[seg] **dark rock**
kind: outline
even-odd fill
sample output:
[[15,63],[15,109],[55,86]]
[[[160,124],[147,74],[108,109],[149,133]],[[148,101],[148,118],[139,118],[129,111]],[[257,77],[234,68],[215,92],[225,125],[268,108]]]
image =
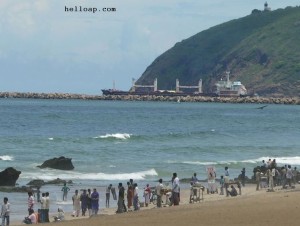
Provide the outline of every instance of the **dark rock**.
[[21,171],[17,171],[17,170],[11,167],[7,168],[4,171],[0,172],[0,186],[15,186],[16,184],[17,178],[18,180],[20,173],[21,175]]
[[0,189],[1,192],[11,193],[14,192],[26,193],[33,190],[31,189],[33,188],[24,186],[19,187],[9,186],[1,186]]
[[37,167],[42,168],[50,168],[62,170],[73,170],[74,168],[74,167],[71,160],[73,159],[69,158],[66,158],[62,156],[58,158],[56,158],[50,159],[45,161],[41,166],[37,166]]
[[26,185],[28,185],[34,187],[42,187],[40,186],[45,185],[45,182],[42,180],[33,180],[31,181]]
[[63,180],[59,178],[52,180],[44,183],[47,184],[64,184],[65,183],[72,184],[73,183],[70,179],[69,181]]

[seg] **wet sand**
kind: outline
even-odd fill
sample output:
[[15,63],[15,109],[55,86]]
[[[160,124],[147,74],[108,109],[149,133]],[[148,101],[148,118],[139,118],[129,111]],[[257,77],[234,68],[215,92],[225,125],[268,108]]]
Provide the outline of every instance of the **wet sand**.
[[[275,226],[290,225],[299,225],[300,195],[300,185],[297,185],[295,189],[283,189],[278,188],[273,192],[267,192],[266,188],[259,191],[255,191],[255,185],[247,185],[242,190],[242,194],[235,197],[226,197],[225,195],[213,194],[204,194],[204,201],[189,204],[189,190],[185,190],[181,192],[181,202],[179,206],[163,207],[158,209],[152,204],[148,207],[141,208],[141,211],[130,212],[119,214],[115,214],[115,208],[101,210],[101,214],[90,218],[86,217],[72,218],[70,213],[66,213],[66,221],[50,223],[46,225],[77,226],[87,225],[91,226],[108,225],[141,225],[145,226],[162,225],[166,226],[183,225],[220,225],[224,226],[241,225],[270,225]],[[10,225],[20,225],[17,221]]]

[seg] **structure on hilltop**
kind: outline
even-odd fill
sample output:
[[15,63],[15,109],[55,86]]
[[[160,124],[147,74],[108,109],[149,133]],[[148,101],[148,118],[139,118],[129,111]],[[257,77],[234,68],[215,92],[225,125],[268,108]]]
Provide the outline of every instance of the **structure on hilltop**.
[[264,11],[271,11],[271,8],[269,7],[267,2],[265,2],[264,7]]

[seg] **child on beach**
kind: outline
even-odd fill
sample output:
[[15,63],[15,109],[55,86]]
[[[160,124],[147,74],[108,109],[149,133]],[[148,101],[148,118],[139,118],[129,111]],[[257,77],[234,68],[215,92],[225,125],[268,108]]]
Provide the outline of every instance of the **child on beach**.
[[1,209],[1,210],[2,226],[4,226],[5,224],[5,220],[6,222],[6,224],[8,226],[9,224],[10,207],[10,203],[8,203],[8,198],[6,197],[4,197],[4,202]]

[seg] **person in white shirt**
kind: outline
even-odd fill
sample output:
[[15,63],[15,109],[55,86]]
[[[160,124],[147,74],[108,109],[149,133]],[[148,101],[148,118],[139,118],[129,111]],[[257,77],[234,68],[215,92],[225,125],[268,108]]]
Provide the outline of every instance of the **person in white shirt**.
[[172,181],[173,179],[172,186],[172,198],[174,206],[177,205],[179,205],[180,196],[180,192],[179,179],[177,176],[177,173],[173,173],[173,176]]
[[65,219],[64,216],[64,212],[61,206],[60,207],[59,205],[58,210],[57,216],[54,216],[54,220],[57,221],[63,221]]
[[30,209],[31,211],[34,207],[34,202],[35,204],[33,194],[32,192],[28,192],[28,212],[30,216]]
[[49,217],[50,202],[49,192],[46,192],[45,195],[46,196],[45,201],[46,199],[45,206],[45,222],[50,222]]
[[8,226],[9,226],[9,222],[10,218],[9,219],[10,213],[10,203],[8,203],[8,198],[6,197],[4,197],[4,202],[1,209],[1,210],[2,226],[4,226],[5,225],[5,221],[6,221],[6,225]]
[[80,205],[80,195],[78,194],[78,190],[75,190],[75,194],[72,196],[73,206],[73,215],[71,216],[78,217],[79,215],[81,206]]
[[45,221],[45,213],[46,215],[45,211],[46,199],[45,193],[42,193],[41,202],[40,200],[41,205],[40,220],[41,223],[44,223]]
[[162,179],[159,179],[159,181],[156,187],[157,201],[157,207],[159,208],[161,207],[162,199],[162,190],[163,188]]
[[134,210],[136,211],[140,209],[139,203],[139,199],[138,192],[139,191],[137,183],[134,183],[133,187],[134,189],[134,193],[133,202]]

